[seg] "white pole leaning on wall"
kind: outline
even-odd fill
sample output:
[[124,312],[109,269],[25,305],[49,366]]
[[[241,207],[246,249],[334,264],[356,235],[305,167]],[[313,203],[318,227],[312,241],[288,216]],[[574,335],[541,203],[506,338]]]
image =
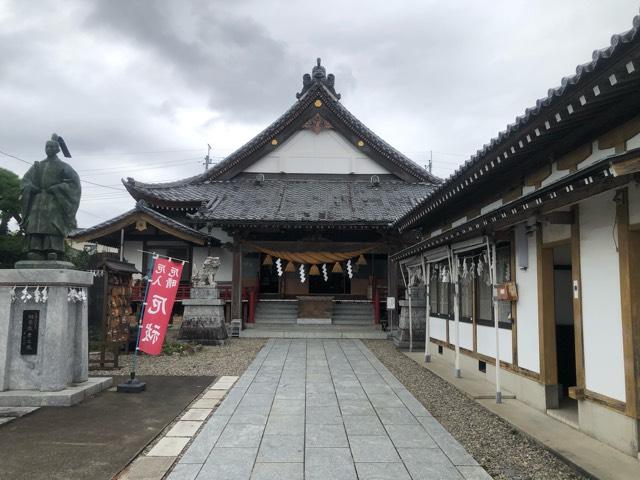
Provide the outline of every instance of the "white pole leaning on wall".
[[412,320],[412,293],[411,278],[408,270],[409,284],[407,290],[408,294],[409,320],[409,352],[412,352],[413,343]]
[[423,276],[425,283],[425,352],[424,359],[425,363],[429,363],[431,359],[430,356],[430,286],[430,264],[428,263],[425,264],[425,259],[422,255],[422,266]]
[[450,276],[449,281],[454,283],[454,331],[455,341],[454,345],[455,349],[455,362],[454,373],[455,377],[460,378],[461,374],[460,363],[459,332],[459,290],[458,275],[457,256],[453,254],[453,250],[449,246],[449,258]]
[[487,240],[487,253],[490,264],[490,269],[491,291],[493,308],[496,352],[495,363],[495,368],[496,376],[495,380],[496,386],[496,403],[502,403],[502,398],[500,380],[500,359],[499,336],[499,318],[498,301],[495,292],[495,287],[497,275],[496,248],[495,242],[494,240],[490,245],[488,237]]

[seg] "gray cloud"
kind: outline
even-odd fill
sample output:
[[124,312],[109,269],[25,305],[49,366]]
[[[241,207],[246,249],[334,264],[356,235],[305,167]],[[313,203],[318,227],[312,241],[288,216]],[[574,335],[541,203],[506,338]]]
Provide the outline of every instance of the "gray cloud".
[[[207,142],[213,144],[216,158],[234,150],[294,103],[304,73],[309,72],[318,55],[336,78],[336,86],[347,108],[390,143],[422,163],[433,149],[436,174],[445,176],[504,127],[581,63],[588,61],[593,50],[607,45],[611,35],[629,28],[637,7],[635,0],[613,0],[606,2],[497,0],[493,2],[417,0],[383,2],[325,0],[320,7],[305,1],[169,1],[43,0],[36,2],[0,0],[0,149],[30,161],[42,158],[44,141],[54,130],[65,136],[75,157],[71,161],[85,180],[116,187],[104,188],[86,184],[78,223],[86,226],[117,214],[132,205],[118,180],[130,175],[148,182],[173,179],[199,173]],[[0,165],[24,174],[27,165],[0,155]]]

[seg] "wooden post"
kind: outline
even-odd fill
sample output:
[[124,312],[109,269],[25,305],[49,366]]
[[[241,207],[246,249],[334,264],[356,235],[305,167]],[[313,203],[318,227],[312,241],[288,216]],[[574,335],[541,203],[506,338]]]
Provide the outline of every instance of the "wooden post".
[[242,320],[243,316],[242,307],[242,252],[240,244],[235,241],[233,247],[232,277],[231,296],[231,320]]
[[572,282],[574,290],[573,303],[574,336],[575,350],[576,372],[576,386],[583,392],[585,388],[584,354],[583,337],[582,312],[582,296],[581,275],[580,252],[580,234],[579,211],[579,206],[577,205],[572,208],[574,218],[574,222],[571,226],[571,254]]
[[640,303],[639,295],[640,283],[640,272],[638,268],[640,264],[640,232],[629,229],[628,190],[625,188],[618,191],[616,195],[616,215],[618,227],[619,255],[621,298],[622,328],[625,377],[626,408],[624,413],[633,418],[639,418],[640,410]]
[[398,303],[397,298],[397,291],[398,287],[397,283],[398,277],[398,270],[397,272],[398,264],[393,261],[388,257],[388,267],[387,271],[388,275],[387,281],[388,289],[388,296],[396,298],[396,310],[388,310],[388,318],[390,331],[391,335],[394,322],[394,318],[396,314],[397,310]]

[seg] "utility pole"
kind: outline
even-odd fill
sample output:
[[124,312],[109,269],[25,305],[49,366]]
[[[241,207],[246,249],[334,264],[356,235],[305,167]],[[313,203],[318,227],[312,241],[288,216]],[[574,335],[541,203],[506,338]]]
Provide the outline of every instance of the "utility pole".
[[211,149],[211,148],[210,144],[207,144],[208,150],[206,157],[204,157],[205,172],[206,171],[207,171],[209,167],[209,166],[212,162],[210,155]]
[[433,156],[432,153],[433,153],[432,150],[429,151],[430,155],[428,165],[428,171],[431,175],[432,171]]

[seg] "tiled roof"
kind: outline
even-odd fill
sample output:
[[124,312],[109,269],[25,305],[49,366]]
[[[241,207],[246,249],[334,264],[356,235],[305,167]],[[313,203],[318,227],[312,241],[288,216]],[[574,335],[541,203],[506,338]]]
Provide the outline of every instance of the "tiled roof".
[[[549,89],[546,96],[537,100],[535,105],[526,109],[523,115],[519,116],[500,133],[462,165],[448,178],[437,186],[429,196],[415,209],[407,213],[405,217],[398,219],[396,223],[400,230],[405,230],[415,224],[423,215],[425,208],[436,209],[462,190],[466,184],[465,179],[488,172],[509,157],[513,158],[517,152],[525,148],[537,137],[561,122],[566,123],[574,111],[579,112],[580,108],[598,102],[596,98],[600,94],[597,85],[591,93],[585,93],[574,105],[566,104],[568,96],[579,94],[585,87],[591,86],[591,82],[600,81],[604,84],[615,85],[619,79],[612,77],[606,78],[609,68],[625,61],[625,54],[638,46],[640,25],[640,15],[633,18],[632,28],[624,33],[613,35],[609,46],[593,52],[591,61],[577,66],[575,74],[562,78],[559,86]],[[628,75],[633,74],[640,66],[632,63],[631,67],[623,65],[621,69]],[[535,125],[548,118],[546,125],[533,131]]]
[[146,215],[160,224],[194,238],[199,239],[204,243],[207,237],[206,235],[174,219],[162,214],[151,208],[142,200],[137,202],[136,206],[132,209],[124,213],[106,221],[88,228],[82,229],[76,229],[69,234],[69,238],[75,240],[85,240],[95,235],[96,237],[107,232],[115,226],[129,221],[133,221],[137,215],[142,214]]
[[[266,178],[260,182],[245,176],[238,179],[156,189],[152,192],[155,198],[172,202],[181,201],[202,202],[202,208],[191,217],[195,220],[204,220],[222,224],[298,222],[307,222],[333,224],[339,223],[388,225],[419,202],[434,187],[430,184],[418,183],[411,184],[403,181],[383,178],[378,186],[372,185],[369,180],[348,180],[331,177],[327,179],[313,178]],[[141,189],[141,193],[146,193],[146,189]]]

